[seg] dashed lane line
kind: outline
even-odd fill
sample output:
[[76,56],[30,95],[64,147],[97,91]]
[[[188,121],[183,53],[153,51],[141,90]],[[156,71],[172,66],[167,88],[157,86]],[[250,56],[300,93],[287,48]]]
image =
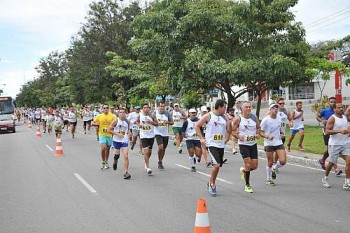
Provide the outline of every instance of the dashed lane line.
[[76,173],[74,173],[75,177],[88,189],[91,193],[96,194],[97,194],[97,191],[89,184],[78,174]]
[[50,146],[46,144],[45,146],[52,152],[54,151]]

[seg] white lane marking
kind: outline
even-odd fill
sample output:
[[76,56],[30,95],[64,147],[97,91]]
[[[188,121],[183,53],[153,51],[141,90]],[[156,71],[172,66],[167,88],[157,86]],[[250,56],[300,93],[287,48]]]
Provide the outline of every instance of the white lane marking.
[[51,147],[46,144],[45,146],[52,152],[54,151]]
[[[233,183],[223,179],[219,178],[216,179],[218,180],[225,183],[233,185]],[[197,170],[196,174],[197,173],[208,177],[210,177],[210,174],[208,174],[201,172]],[[190,170],[192,170],[188,167],[184,166],[180,164],[174,164],[185,169]]]
[[95,189],[84,180],[79,174],[75,173],[74,172],[75,177],[88,189],[91,193],[97,193]]

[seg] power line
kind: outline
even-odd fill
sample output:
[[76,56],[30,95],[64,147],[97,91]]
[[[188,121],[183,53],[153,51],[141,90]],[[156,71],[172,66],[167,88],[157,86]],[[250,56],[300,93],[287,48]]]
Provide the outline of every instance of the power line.
[[[341,16],[350,12],[350,7],[349,7],[346,9],[348,10],[344,9],[340,11],[334,13],[326,17],[321,20],[315,21],[312,23],[305,26],[305,28],[310,29],[316,27],[317,27],[321,24],[326,23],[328,23],[330,19],[335,19]],[[340,13],[341,11],[343,11],[345,12]],[[345,11],[343,10],[345,10],[347,11]],[[334,16],[335,15],[337,16]]]
[[308,30],[308,33],[315,32],[325,28],[328,26],[333,25],[333,24],[344,20],[350,18],[347,16],[345,17],[335,21],[333,21],[328,24],[322,26],[318,28],[310,30],[309,32]]

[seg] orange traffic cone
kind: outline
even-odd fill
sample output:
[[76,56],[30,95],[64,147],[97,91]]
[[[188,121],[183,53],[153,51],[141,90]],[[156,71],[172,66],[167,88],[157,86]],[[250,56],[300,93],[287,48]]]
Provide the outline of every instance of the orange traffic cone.
[[37,128],[35,136],[38,138],[41,138],[40,128],[38,126]]
[[30,129],[32,129],[32,125],[30,121],[29,120],[28,127]]
[[63,150],[62,145],[61,136],[59,133],[57,136],[56,144],[56,148],[55,155],[58,156],[62,156],[63,154]]
[[206,204],[206,200],[204,199],[198,199],[197,205],[196,218],[195,222],[194,233],[211,233],[210,225],[209,220]]

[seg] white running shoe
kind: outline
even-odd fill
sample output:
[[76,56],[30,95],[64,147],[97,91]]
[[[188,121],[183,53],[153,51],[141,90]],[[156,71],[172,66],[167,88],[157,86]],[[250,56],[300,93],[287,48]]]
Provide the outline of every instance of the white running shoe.
[[322,178],[322,183],[323,187],[328,188],[330,188],[331,187],[328,181],[328,179],[329,178],[326,177]]

